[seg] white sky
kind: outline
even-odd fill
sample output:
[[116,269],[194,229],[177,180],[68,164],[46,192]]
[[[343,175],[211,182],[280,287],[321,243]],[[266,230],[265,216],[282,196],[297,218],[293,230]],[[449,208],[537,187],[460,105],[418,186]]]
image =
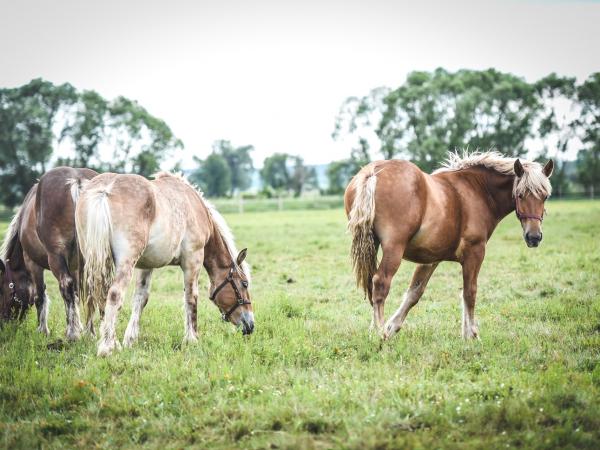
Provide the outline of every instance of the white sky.
[[165,120],[186,146],[179,158],[189,167],[192,155],[207,156],[215,139],[230,139],[235,145],[254,144],[256,165],[275,151],[302,155],[307,163],[323,163],[349,155],[348,143],[334,143],[331,138],[336,113],[344,99],[352,95],[362,95],[378,85],[399,86],[411,70],[430,70],[441,66],[453,71],[460,68],[483,69],[491,67],[517,74],[533,81],[553,71],[583,80],[591,73],[600,70],[600,3],[588,1],[412,1],[348,0],[256,1],[244,0],[198,1],[52,1],[0,0],[0,87],[19,86],[38,76],[56,83],[69,82],[80,89],[94,89],[109,99],[121,95],[137,100],[153,114]]

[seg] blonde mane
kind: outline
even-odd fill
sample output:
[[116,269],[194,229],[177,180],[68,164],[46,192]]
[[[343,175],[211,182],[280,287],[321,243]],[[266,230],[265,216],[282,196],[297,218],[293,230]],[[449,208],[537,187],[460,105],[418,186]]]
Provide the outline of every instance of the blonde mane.
[[517,178],[514,171],[514,165],[516,158],[512,158],[506,157],[495,151],[469,153],[465,150],[461,155],[457,152],[449,152],[446,160],[442,163],[442,167],[433,172],[434,174],[449,171],[456,171],[478,166],[484,167],[506,175],[511,175],[515,177],[513,188],[513,197],[529,193],[538,198],[542,198],[550,196],[552,191],[550,181],[542,172],[542,167],[539,163],[522,159],[520,160],[525,171],[523,177]]
[[[191,183],[188,179],[180,173],[160,172],[153,175],[153,178],[158,179],[168,177],[175,178],[182,182],[192,189],[199,197],[206,207],[212,220],[224,243],[233,261],[235,263],[239,252],[236,247],[233,233],[223,217],[212,203],[205,199],[200,188]],[[244,276],[249,283],[251,280],[250,268],[246,261],[243,261],[240,268],[236,262],[235,266],[239,273]]]

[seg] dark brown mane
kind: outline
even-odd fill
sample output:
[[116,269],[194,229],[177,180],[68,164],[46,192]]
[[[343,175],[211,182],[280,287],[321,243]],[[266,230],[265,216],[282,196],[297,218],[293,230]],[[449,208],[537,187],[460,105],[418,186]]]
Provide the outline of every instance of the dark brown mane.
[[11,268],[16,269],[22,268],[24,264],[23,249],[20,240],[19,231],[23,217],[23,213],[24,209],[35,193],[38,187],[37,182],[30,190],[26,196],[23,203],[14,216],[7,230],[4,241],[0,250],[0,258],[5,261],[8,260]]

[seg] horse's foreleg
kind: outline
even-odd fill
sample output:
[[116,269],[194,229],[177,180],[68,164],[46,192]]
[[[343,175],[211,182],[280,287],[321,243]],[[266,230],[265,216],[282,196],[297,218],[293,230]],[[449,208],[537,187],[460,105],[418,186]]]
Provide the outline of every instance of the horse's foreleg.
[[193,259],[186,259],[183,266],[184,276],[184,297],[185,319],[184,342],[197,342],[197,313],[198,291],[198,280],[199,272],[203,262],[203,250],[194,255]]
[[384,328],[384,338],[388,339],[398,332],[402,326],[410,309],[417,304],[424,292],[430,278],[438,264],[428,264],[418,265],[415,270],[409,287],[405,294],[401,305],[391,318],[387,322]]
[[60,291],[65,303],[66,319],[67,323],[66,336],[69,341],[77,340],[80,336],[82,327],[81,325],[77,301],[75,280],[70,273],[65,259],[62,255],[48,254],[49,267],[59,282]]
[[464,339],[479,338],[479,331],[475,319],[474,313],[477,290],[477,278],[485,253],[485,247],[482,245],[468,249],[464,254],[464,258],[462,263],[463,271],[463,306],[462,329],[462,335]]
[[380,264],[373,278],[373,292],[372,296],[373,302],[373,323],[378,330],[382,331],[385,319],[384,314],[384,305],[390,289],[392,280],[400,265],[403,255],[404,247],[399,245],[394,246],[388,245],[383,245],[383,256]]
[[136,270],[136,286],[132,301],[132,310],[131,317],[124,336],[123,345],[126,347],[131,347],[138,337],[139,333],[139,323],[142,312],[148,301],[150,289],[150,285],[152,270]]
[[100,339],[97,354],[99,356],[108,356],[118,344],[116,340],[116,324],[118,313],[122,306],[125,291],[132,277],[135,261],[131,260],[125,260],[117,265],[114,280],[108,292],[105,309],[104,310],[104,316],[100,326]]

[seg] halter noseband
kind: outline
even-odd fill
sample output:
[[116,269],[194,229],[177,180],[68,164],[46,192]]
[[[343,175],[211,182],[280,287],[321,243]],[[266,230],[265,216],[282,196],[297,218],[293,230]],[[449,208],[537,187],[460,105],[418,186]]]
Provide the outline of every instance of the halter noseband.
[[517,218],[521,221],[524,219],[528,219],[537,220],[541,223],[543,222],[544,214],[543,212],[541,216],[527,213],[521,213],[519,210],[519,197],[517,194],[515,201],[515,210]]
[[10,265],[10,260],[7,258],[5,266],[5,277],[8,282],[8,286],[10,290],[11,300],[19,305],[23,307],[22,302],[17,295],[15,283],[13,278],[13,274]]
[[[248,300],[245,300],[242,295],[233,277],[234,272],[235,268],[235,262],[233,262],[230,268],[227,276],[220,285],[215,288],[215,289],[209,297],[221,311],[221,317],[223,321],[227,321],[231,315],[235,310],[241,306],[245,305],[249,305],[252,303]],[[215,300],[217,295],[227,284],[231,285],[235,293],[236,297],[236,302],[228,311],[224,312],[217,304]],[[242,279],[242,285],[247,288],[248,282]]]

